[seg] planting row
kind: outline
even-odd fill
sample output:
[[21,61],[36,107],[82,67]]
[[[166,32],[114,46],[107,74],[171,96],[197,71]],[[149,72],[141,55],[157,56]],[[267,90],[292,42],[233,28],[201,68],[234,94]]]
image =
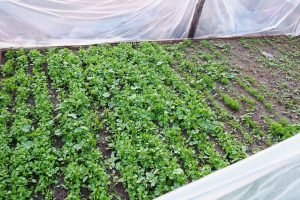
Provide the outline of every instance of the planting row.
[[[55,199],[119,199],[151,199],[156,197],[244,158],[251,154],[276,142],[288,138],[299,130],[299,126],[292,124],[287,120],[279,120],[282,114],[275,112],[252,79],[240,75],[234,67],[230,66],[230,47],[205,41],[193,44],[188,41],[174,45],[161,45],[150,43],[142,43],[138,45],[122,44],[116,46],[102,45],[79,50],[75,52],[67,49],[51,49],[46,52],[20,50],[15,52],[9,51],[6,55],[6,62],[1,68],[1,109],[0,120],[1,160],[0,195],[7,199],[38,198]],[[258,108],[264,111],[262,118],[255,117]]]

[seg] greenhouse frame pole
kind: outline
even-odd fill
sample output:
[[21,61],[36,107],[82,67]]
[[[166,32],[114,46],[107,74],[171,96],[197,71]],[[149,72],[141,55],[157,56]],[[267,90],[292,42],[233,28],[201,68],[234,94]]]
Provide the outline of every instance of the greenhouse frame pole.
[[201,16],[204,4],[206,0],[198,0],[195,10],[191,23],[190,28],[188,34],[188,38],[193,38],[195,37],[195,33],[198,25],[199,20]]

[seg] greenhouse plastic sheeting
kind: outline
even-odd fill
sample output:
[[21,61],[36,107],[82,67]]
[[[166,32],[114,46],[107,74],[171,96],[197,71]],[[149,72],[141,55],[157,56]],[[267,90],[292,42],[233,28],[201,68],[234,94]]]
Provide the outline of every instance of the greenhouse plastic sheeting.
[[225,200],[266,200],[296,200],[300,199],[300,144],[300,135],[298,135],[285,141],[265,150],[237,163],[216,172],[199,180],[173,191],[156,199],[157,200]]
[[163,0],[145,0],[141,1],[131,0],[47,0],[40,1],[32,0],[0,0],[0,47],[20,46],[24,47],[39,46],[74,45],[133,40],[141,40],[172,39],[186,37],[192,14],[198,0],[173,0],[169,1]]
[[[36,47],[93,44],[107,42],[132,41],[182,39],[187,37],[198,0],[145,0],[141,1],[131,0],[45,0],[41,1],[31,0],[0,0],[0,48],[19,47]],[[300,0],[206,0],[196,31],[196,38],[221,37],[262,34],[280,34],[299,35],[300,31]]]
[[300,0],[225,0],[206,0],[201,17],[197,26],[196,37],[200,38],[213,37],[225,37],[249,35],[271,35],[280,34],[293,35],[295,36],[300,34]]

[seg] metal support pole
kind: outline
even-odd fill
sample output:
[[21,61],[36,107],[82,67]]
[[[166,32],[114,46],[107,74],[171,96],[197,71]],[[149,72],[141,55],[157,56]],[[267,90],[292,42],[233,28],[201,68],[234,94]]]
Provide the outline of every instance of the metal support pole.
[[199,20],[201,16],[203,8],[205,1],[206,0],[198,0],[194,13],[191,23],[190,28],[188,34],[188,38],[193,38],[195,37],[195,33],[199,22]]

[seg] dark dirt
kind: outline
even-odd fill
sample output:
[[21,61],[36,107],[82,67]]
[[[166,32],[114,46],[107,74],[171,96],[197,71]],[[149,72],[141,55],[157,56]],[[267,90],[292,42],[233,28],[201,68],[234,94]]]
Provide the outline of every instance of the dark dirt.
[[28,103],[27,101],[29,108],[33,109],[35,107],[35,103],[33,95],[30,95],[29,99],[28,97]]
[[[228,87],[223,87],[220,89],[224,91],[228,94],[231,94],[232,97],[235,97],[235,99],[238,99],[239,96],[243,95],[248,98],[255,102],[255,109],[253,110],[252,119],[260,125],[263,129],[265,133],[267,132],[266,127],[266,125],[264,121],[263,116],[270,116],[272,113],[265,108],[263,104],[250,95],[237,84],[232,84]],[[240,118],[244,115],[248,113],[248,109],[251,109],[250,106],[243,102],[241,103],[242,107],[239,111],[229,111],[232,115],[238,118]],[[277,117],[275,120],[279,120],[281,119]]]
[[58,98],[58,94],[56,90],[52,87],[52,81],[49,74],[47,64],[45,63],[44,62],[43,67],[45,75],[47,78],[47,84],[50,95],[50,100],[52,104],[54,109],[53,110],[53,116],[55,117],[58,113],[59,112],[55,109],[59,103]]
[[13,138],[10,143],[9,145],[10,149],[15,149],[17,145],[18,141],[14,138]]
[[33,65],[30,61],[28,68],[28,74],[31,76],[33,76]]
[[[118,182],[115,181],[113,177],[121,177],[121,174],[115,169],[111,169],[107,168],[107,174],[111,175],[110,176],[110,183],[109,190],[111,194],[115,194],[120,197],[120,198],[125,200],[129,199],[129,196],[124,187],[122,183]],[[97,146],[98,148],[101,152],[103,156],[106,160],[110,158],[112,153],[112,151],[108,144],[108,139],[110,136],[109,132],[105,130],[102,130],[100,134],[100,137],[98,141],[97,142]]]
[[108,140],[109,135],[108,131],[104,130],[102,130],[100,134],[100,138],[98,142],[97,141],[97,146],[101,151],[101,152],[105,159],[109,159],[111,157],[112,151],[109,146],[108,143],[107,138]]
[[[282,98],[286,93],[294,94],[293,92],[300,88],[300,82],[290,77],[286,71],[279,69],[264,66],[263,64],[257,61],[259,54],[253,54],[250,50],[246,48],[237,40],[218,40],[215,44],[226,43],[231,46],[231,52],[229,58],[230,65],[235,66],[239,71],[241,76],[249,76],[255,79],[257,82],[256,86],[263,86],[268,88],[269,92],[275,94],[274,97],[267,97],[267,101],[272,103],[274,107],[273,109],[277,111],[281,116],[285,116],[293,122],[299,121],[299,115],[288,112],[284,104],[286,99]],[[281,55],[280,52],[264,43],[261,43],[259,47],[264,49],[261,51],[266,51],[274,56],[274,59],[279,59]],[[286,91],[279,87],[283,84],[286,84]]]
[[220,145],[215,138],[209,135],[208,136],[210,141],[213,145],[215,149],[216,149],[219,154],[223,156],[227,154],[226,153]]
[[37,200],[43,200],[46,198],[40,193],[39,193],[33,197],[32,198],[32,199]]
[[68,193],[67,189],[66,189],[62,186],[64,182],[64,176],[60,174],[58,176],[57,174],[58,185],[57,185],[53,187],[54,199],[57,200],[63,200],[67,198]]
[[62,140],[62,138],[56,135],[53,135],[52,138],[52,146],[58,149],[61,149],[63,147],[64,143]]
[[84,187],[83,186],[80,190],[80,198],[85,200],[89,200],[90,198],[90,192],[88,188]]
[[[16,91],[13,91],[12,96],[12,101],[9,106],[8,109],[8,110],[12,117],[15,113],[15,109],[16,101]],[[8,123],[10,128],[12,122],[10,120]]]
[[[188,140],[189,138],[188,134],[186,129],[182,129],[181,134],[185,140]],[[194,145],[192,146],[188,146],[191,147],[195,152],[196,157],[199,157],[200,153],[199,149]],[[198,166],[200,167],[204,165],[205,163],[200,160],[200,162],[198,159]],[[178,163],[182,166],[184,164],[182,163]]]
[[[220,105],[228,112],[230,116],[236,118],[239,123],[239,124],[243,125],[243,123],[241,119],[244,114],[247,114],[247,112],[241,110],[244,110],[242,109],[239,111],[232,111],[228,106],[224,105],[224,103],[220,100],[219,96],[216,100],[218,103]],[[268,147],[268,145],[263,141],[255,139],[254,142],[254,143],[249,146],[248,145],[248,150],[250,154],[253,153],[255,148],[264,149]],[[235,130],[232,132],[228,132],[231,133],[235,133],[235,135],[239,134],[239,141],[242,141],[244,136],[239,131]],[[248,133],[251,133],[252,130],[249,128],[243,126]],[[256,121],[255,117],[252,116],[252,120]],[[224,122],[225,127],[226,127],[229,129],[227,124]],[[257,117],[260,117],[258,116],[260,115],[256,114]]]
[[[56,90],[52,87],[52,81],[48,72],[48,68],[46,63],[44,63],[43,66],[44,72],[47,79],[47,85],[49,93],[51,103],[53,108],[52,113],[52,115],[54,119],[54,126],[58,126],[59,122],[54,118],[58,115],[57,107],[59,103],[58,98],[58,94]],[[60,149],[63,147],[64,143],[61,137],[54,135],[52,137],[52,146],[58,149]]]
[[63,187],[62,186],[59,186],[55,187],[53,191],[54,191],[54,199],[57,200],[62,200],[66,199],[68,194],[67,190]]

